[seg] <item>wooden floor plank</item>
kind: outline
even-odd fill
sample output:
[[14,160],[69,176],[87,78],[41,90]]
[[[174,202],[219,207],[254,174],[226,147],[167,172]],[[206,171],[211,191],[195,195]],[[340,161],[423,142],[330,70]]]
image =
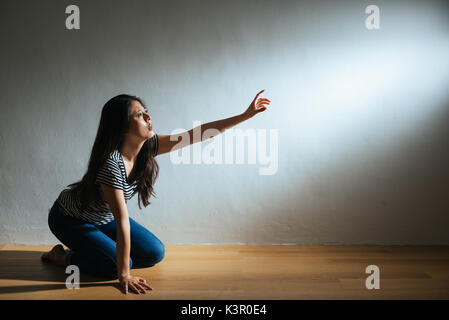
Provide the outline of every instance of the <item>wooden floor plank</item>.
[[[449,299],[449,246],[320,246],[274,245],[167,245],[164,261],[151,268],[131,270],[132,274],[146,278],[154,290],[145,295],[122,294],[116,281],[100,281],[94,277],[81,273],[80,290],[68,290],[65,285],[65,268],[41,262],[40,255],[44,252],[50,250],[52,246],[20,246],[4,244],[0,246],[0,299],[183,299],[207,300],[214,299],[282,299],[286,300],[307,299]],[[368,290],[365,286],[366,279],[369,275],[365,273],[366,266],[376,264],[380,270],[380,290]]]

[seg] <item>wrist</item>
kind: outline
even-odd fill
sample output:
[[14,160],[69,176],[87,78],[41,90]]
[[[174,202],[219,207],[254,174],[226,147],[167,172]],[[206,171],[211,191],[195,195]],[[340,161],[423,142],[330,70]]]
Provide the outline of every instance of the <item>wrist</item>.
[[121,273],[121,275],[120,273],[118,277],[119,279],[120,280],[125,279],[129,277],[131,275],[128,273]]
[[252,116],[247,113],[248,112],[244,112],[239,116],[241,117],[243,121],[245,121],[251,118]]

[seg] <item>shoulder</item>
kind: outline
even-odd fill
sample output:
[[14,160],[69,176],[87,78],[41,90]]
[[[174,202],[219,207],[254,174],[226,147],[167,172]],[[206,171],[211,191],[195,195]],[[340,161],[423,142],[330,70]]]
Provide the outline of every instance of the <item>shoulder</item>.
[[116,149],[110,153],[107,159],[107,160],[116,162],[118,163],[120,161],[121,157],[121,155],[118,149]]
[[123,183],[125,180],[124,170],[120,163],[121,156],[118,150],[115,150],[109,154],[104,163],[99,170],[96,178],[96,182],[102,183],[117,189],[123,189]]
[[120,151],[117,149],[110,153],[106,159],[103,167],[114,169],[117,171],[120,171],[116,169],[120,168],[121,156]]

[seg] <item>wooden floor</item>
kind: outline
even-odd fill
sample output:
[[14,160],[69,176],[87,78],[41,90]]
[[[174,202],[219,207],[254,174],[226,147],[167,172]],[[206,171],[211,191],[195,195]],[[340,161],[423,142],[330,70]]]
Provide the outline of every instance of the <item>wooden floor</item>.
[[[81,272],[80,290],[68,290],[65,285],[65,268],[39,261],[42,252],[50,250],[51,246],[24,246],[0,245],[0,299],[192,299],[197,300],[234,299],[273,299],[277,300],[320,299],[449,299],[449,246],[289,246],[233,245],[183,246],[167,245],[165,257],[163,261],[151,268],[131,270],[131,274],[146,278],[154,290],[144,295],[129,294],[125,295],[120,291],[117,281],[100,281]],[[365,268],[369,265],[377,265],[380,270],[380,289],[368,290],[365,285],[366,278],[370,275],[365,273]]]

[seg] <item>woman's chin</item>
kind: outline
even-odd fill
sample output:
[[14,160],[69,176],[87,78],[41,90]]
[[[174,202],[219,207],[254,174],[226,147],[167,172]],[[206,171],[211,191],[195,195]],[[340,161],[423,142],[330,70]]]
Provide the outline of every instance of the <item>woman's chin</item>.
[[155,137],[154,136],[155,134],[153,130],[152,130],[150,131],[149,132],[149,138]]

